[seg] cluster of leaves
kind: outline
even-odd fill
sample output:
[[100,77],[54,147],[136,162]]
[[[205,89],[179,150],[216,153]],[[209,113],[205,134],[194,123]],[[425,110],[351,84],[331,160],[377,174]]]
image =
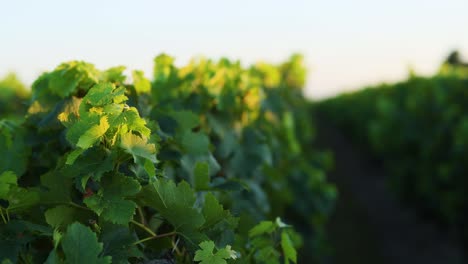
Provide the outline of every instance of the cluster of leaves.
[[[126,68],[120,66],[101,71],[88,63],[75,61],[62,64],[53,71],[43,74],[34,82],[27,114],[20,120],[3,119],[0,123],[0,263],[194,263],[297,263],[297,251],[305,238],[317,260],[321,255],[324,225],[334,200],[335,190],[325,179],[324,169],[327,164],[327,157],[308,148],[313,135],[313,128],[307,115],[308,104],[301,94],[305,74],[301,56],[293,56],[289,62],[276,66],[262,63],[246,68],[225,58],[217,62],[200,59],[178,69],[173,63],[174,59],[165,54],[155,58],[154,81],[147,80],[142,71],[133,71],[131,84],[123,73]],[[266,221],[278,216],[295,225],[307,236],[302,237],[278,218],[275,222]]]
[[[406,81],[390,85],[384,85],[336,97],[323,102],[318,107],[341,128],[383,161],[388,170],[393,188],[403,199],[414,205],[423,212],[430,215],[442,223],[457,227],[468,225],[467,211],[468,203],[466,193],[468,189],[468,181],[466,177],[468,170],[468,74],[466,69],[444,63],[439,74],[430,78],[412,76]],[[464,238],[468,239],[467,232]]]
[[27,107],[27,101],[30,95],[28,90],[26,87],[18,78],[14,73],[10,73],[0,80],[0,112],[3,118],[7,117],[10,118],[15,118],[18,116],[22,116],[26,113]]

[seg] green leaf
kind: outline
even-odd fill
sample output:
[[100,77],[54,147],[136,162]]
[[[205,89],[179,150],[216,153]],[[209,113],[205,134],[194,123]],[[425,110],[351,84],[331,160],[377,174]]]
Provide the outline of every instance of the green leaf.
[[6,120],[0,120],[0,173],[7,171],[13,171],[19,178],[25,172],[28,164],[28,160],[31,152],[31,148],[27,145],[24,136],[24,131],[15,124]]
[[128,97],[125,95],[126,89],[124,86],[120,86],[115,89],[112,94],[113,99],[113,103],[116,104],[120,104],[128,100]]
[[99,126],[100,120],[100,119],[99,115],[95,114],[94,115],[90,115],[84,114],[86,115],[81,115],[79,120],[69,127],[66,134],[66,137],[69,142],[75,145],[76,145],[82,135],[92,128],[94,126]]
[[277,217],[275,221],[275,222],[277,226],[277,227],[281,228],[292,227],[292,226],[287,224],[282,221],[280,217]]
[[63,205],[59,205],[59,206],[49,209],[44,213],[46,221],[51,227],[56,228],[63,227],[67,226],[72,223],[78,219],[81,212],[77,209],[72,207]]
[[140,116],[138,111],[135,107],[131,107],[127,108],[127,106],[124,111],[118,116],[116,118],[109,122],[112,127],[116,127],[119,126],[124,125],[128,128],[127,129],[134,132],[138,132],[140,134],[144,137],[149,137],[151,133],[150,129],[146,127],[146,121],[142,118]]
[[60,258],[59,253],[58,255],[57,249],[59,245],[62,238],[62,233],[59,232],[56,228],[53,232],[53,242],[54,248],[49,254],[47,259],[44,264],[62,264],[63,262]]
[[67,157],[67,161],[65,165],[60,168],[60,172],[63,176],[61,177],[80,179],[82,184],[86,184],[87,180],[91,177],[95,180],[99,181],[103,174],[110,171],[114,168],[114,157],[110,154],[103,148],[95,147],[87,150],[74,161],[73,165],[69,165],[68,162],[71,154]]
[[195,166],[194,173],[194,188],[197,190],[204,190],[209,188],[210,179],[209,170],[209,164],[205,162],[197,162]]
[[96,125],[92,127],[88,130],[82,135],[80,137],[76,145],[82,149],[86,149],[90,147],[102,137],[106,132],[109,128],[109,124],[106,116],[104,116],[100,118],[100,120],[99,125]]
[[73,264],[93,263],[98,264],[111,264],[111,257],[109,256],[104,257],[100,256],[103,249],[103,244],[98,242],[97,238],[94,232],[91,231],[91,229],[77,222],[72,224],[68,227],[66,232],[61,239],[61,243],[62,247],[65,257],[66,263]]
[[200,261],[200,264],[227,264],[226,260],[231,259],[236,259],[237,255],[235,251],[231,249],[229,245],[224,248],[219,250],[214,254],[215,245],[213,241],[205,241],[199,244],[201,249],[197,250],[195,253],[194,261]]
[[147,172],[150,177],[152,177],[156,176],[156,170],[154,164],[149,160],[145,160],[144,164],[144,168],[146,172]]
[[17,178],[15,174],[11,171],[7,171],[0,174],[0,197],[1,199],[5,199],[7,196],[12,187],[17,186]]
[[149,80],[144,77],[144,75],[143,71],[136,70],[132,72],[132,75],[135,89],[137,93],[137,94],[146,93],[150,93],[151,89],[151,84]]
[[75,97],[72,97],[68,99],[65,99],[61,110],[61,113],[57,115],[57,119],[67,128],[75,122],[77,121],[79,114],[79,107],[83,99]]
[[60,231],[57,230],[59,229],[55,229],[53,232],[52,238],[53,238],[54,249],[58,249],[57,248],[59,245],[62,238],[62,234],[63,235]]
[[103,106],[112,102],[112,93],[115,88],[114,84],[108,83],[99,83],[91,88],[83,99],[83,103],[84,102],[93,106]]
[[273,222],[269,221],[262,221],[254,227],[249,231],[249,237],[252,237],[250,238],[264,234],[270,234],[274,232],[276,228],[276,226]]
[[222,206],[216,199],[212,193],[207,193],[205,196],[205,202],[203,207],[202,212],[206,220],[204,224],[201,229],[212,240],[218,245],[225,245],[232,244],[235,239],[235,231],[239,223],[239,218],[233,217],[228,210],[224,210]]
[[135,208],[138,206],[132,201],[122,199],[106,200],[105,198],[97,196],[93,196],[89,198],[86,198],[84,202],[99,215],[104,219],[113,223],[117,224],[124,225],[129,223],[133,217],[135,213]]
[[288,143],[289,149],[291,153],[291,155],[295,155],[300,153],[300,145],[298,141],[297,141],[295,129],[295,122],[294,118],[293,113],[289,112],[285,112],[283,115],[283,125]]
[[205,220],[203,227],[204,228],[212,226],[221,221],[227,218],[232,218],[232,217],[228,210],[224,210],[222,206],[213,194],[208,192],[205,196],[205,202],[204,206],[202,210]]
[[137,135],[132,134],[128,133],[121,136],[121,146],[125,151],[133,156],[135,162],[137,162],[138,157],[140,157],[149,160],[154,163],[156,162],[156,145],[147,143],[148,140]]
[[17,179],[15,174],[11,171],[7,171],[0,175],[0,199],[8,200],[8,206],[5,208],[10,212],[14,212],[23,210],[36,204],[39,200],[39,194],[36,190],[22,188],[17,186]]
[[255,259],[260,263],[279,264],[280,254],[275,248],[272,244],[271,246],[266,246],[261,248],[257,251],[255,255]]
[[141,187],[138,181],[124,175],[115,173],[104,177],[101,182],[101,187],[98,193],[84,199],[84,203],[97,214],[101,216],[105,220],[117,224],[123,225],[129,223],[135,213],[136,203],[125,198],[129,196],[135,195],[140,191]]
[[94,67],[94,65],[87,63],[79,61],[72,61],[70,62],[61,64],[52,72],[46,75],[46,79],[48,80],[48,88],[50,92],[59,96],[63,98],[77,92],[79,86],[86,91],[93,85],[98,82],[99,73]]
[[213,155],[213,154],[209,152],[209,153],[202,155],[194,155],[187,153],[183,155],[180,158],[180,162],[183,169],[189,174],[191,179],[194,179],[194,167],[195,169],[197,163],[205,163],[209,165],[209,171],[210,177],[214,176],[215,175],[220,171],[221,167],[221,166]]
[[182,135],[182,145],[187,153],[193,154],[196,155],[200,155],[207,154],[209,151],[209,143],[210,145],[209,139],[206,135],[200,132],[194,132],[188,131]]
[[9,203],[8,210],[11,212],[15,212],[24,210],[38,203],[40,199],[39,193],[33,190],[16,187],[17,188],[12,188],[9,192],[6,198],[6,201],[7,199]]
[[104,245],[104,249],[102,255],[112,256],[112,263],[120,264],[125,264],[129,263],[128,259],[132,257],[137,257],[141,256],[141,251],[140,253],[136,245],[134,245],[135,239],[133,232],[127,226],[115,225],[107,223],[102,224],[101,239]]
[[66,162],[67,165],[73,165],[73,164],[78,157],[86,150],[84,149],[76,149],[74,150],[68,154]]
[[108,83],[101,83],[92,87],[84,98],[79,110],[80,115],[83,115],[90,111],[93,107],[97,110],[99,110],[99,107],[103,107],[114,104],[120,104],[129,99],[125,95],[125,87],[120,87],[116,88],[114,84]]
[[205,220],[202,214],[194,208],[195,200],[195,194],[188,183],[182,182],[177,185],[171,180],[160,179],[143,188],[140,198],[142,199],[143,203],[155,209],[166,219],[172,224],[177,231],[190,233],[202,226]]
[[289,264],[289,261],[292,261],[293,263],[297,263],[297,253],[289,236],[287,232],[288,231],[283,230],[281,236],[281,246],[284,253],[284,257],[285,261],[286,264]]
[[32,256],[31,252],[25,248],[29,248],[34,237],[49,237],[53,234],[50,228],[28,222],[26,221],[12,219],[6,223],[2,223],[0,226],[0,263],[10,258],[11,263],[25,263],[24,260],[26,260]]
[[41,197],[40,202],[45,204],[61,202],[62,203],[67,203],[71,202],[71,196],[72,180],[64,175],[56,171],[51,171],[41,176],[41,183],[45,190],[40,193]]
[[58,254],[56,249],[53,249],[49,254],[49,255],[44,264],[62,264],[63,262],[60,258]]
[[190,130],[198,126],[200,122],[198,116],[192,112],[190,111],[175,111],[170,114],[171,117],[175,119],[179,126],[178,130],[182,132],[185,131]]
[[116,83],[122,83],[126,80],[126,76],[122,73],[125,71],[126,67],[124,66],[115,66],[117,67],[112,67],[102,72],[100,80],[107,82]]
[[165,82],[168,80],[172,73],[174,67],[173,66],[174,58],[165,54],[162,54],[157,56],[154,60],[155,65],[154,66],[153,74],[155,82]]

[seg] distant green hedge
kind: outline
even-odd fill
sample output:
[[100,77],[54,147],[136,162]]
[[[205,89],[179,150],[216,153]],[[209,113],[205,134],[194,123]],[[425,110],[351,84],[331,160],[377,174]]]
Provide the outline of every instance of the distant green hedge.
[[[339,96],[321,102],[318,107],[329,119],[354,138],[357,144],[364,147],[383,161],[388,169],[391,183],[399,195],[426,213],[446,224],[465,228],[468,224],[468,153],[468,68],[443,65],[439,74],[429,78],[413,76],[406,81],[394,84],[387,84]],[[468,232],[464,235],[468,240]]]

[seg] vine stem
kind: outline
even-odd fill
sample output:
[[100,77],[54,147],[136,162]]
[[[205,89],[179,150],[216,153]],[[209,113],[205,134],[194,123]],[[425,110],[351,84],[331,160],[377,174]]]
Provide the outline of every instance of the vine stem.
[[[150,229],[146,226],[145,225],[138,222],[134,220],[131,220],[131,223],[141,228],[151,235],[153,237],[157,237],[157,234]],[[73,202],[67,202],[69,203],[64,203],[65,205],[69,205],[83,210],[92,211],[91,209],[80,205]],[[1,215],[4,220],[3,212]],[[1,210],[0,212],[1,214]]]
[[83,206],[80,205],[73,202],[70,202],[65,204],[81,209],[85,210],[92,211],[90,208]]
[[166,233],[149,237],[142,239],[133,243],[133,245],[137,245],[148,241],[160,238],[176,235],[178,233],[174,231],[172,232]]
[[131,223],[143,229],[144,230],[152,236],[158,236],[153,231],[143,224],[140,223],[134,220],[131,220]]
[[179,250],[178,245],[178,244],[180,237],[175,243],[173,238],[172,241],[173,250],[180,256],[182,255],[182,252]]
[[0,212],[1,218],[2,218],[4,223],[7,224],[7,221],[3,213],[2,207],[1,209],[0,207]]
[[69,201],[71,202],[45,202],[41,204],[49,204],[66,205],[70,206],[80,209],[90,211],[92,211],[93,210],[87,207],[83,206],[82,206],[73,202]]
[[147,223],[146,224],[146,219],[145,219],[143,211],[141,207],[139,206],[138,205],[137,210],[138,212],[140,217],[140,221],[145,227]]

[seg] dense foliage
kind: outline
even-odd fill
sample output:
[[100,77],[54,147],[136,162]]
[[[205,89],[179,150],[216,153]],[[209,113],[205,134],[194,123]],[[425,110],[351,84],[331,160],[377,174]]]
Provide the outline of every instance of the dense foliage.
[[23,116],[26,112],[27,108],[27,101],[29,98],[30,94],[28,90],[18,78],[15,74],[11,73],[0,80],[0,113],[2,114],[2,118],[12,118],[19,117]]
[[[287,62],[278,66],[260,63],[247,68],[226,59],[215,61],[202,59],[194,60],[184,67],[175,67],[173,57],[161,55],[155,59],[152,83],[139,71],[132,71],[130,83],[124,73],[125,67],[115,67],[101,72],[91,64],[78,61],[65,63],[39,77],[33,85],[27,111],[23,118],[3,119],[0,123],[0,256],[1,263],[277,263],[298,263],[297,248],[302,248],[319,260],[323,249],[324,227],[335,196],[335,188],[326,182],[324,170],[329,162],[328,155],[315,152],[309,148],[314,132],[307,114],[308,105],[301,93],[305,75],[301,57],[296,55]],[[2,118],[15,114],[16,107],[2,109]],[[285,222],[294,225],[301,235]]]
[[402,198],[416,206],[420,211],[436,219],[441,223],[455,228],[465,233],[461,236],[468,242],[468,199],[466,195],[468,188],[468,69],[459,65],[447,64],[443,65],[437,75],[429,78],[412,76],[406,81],[390,85],[383,85],[343,95],[321,102],[318,108],[339,127],[354,138],[356,142],[381,159],[388,170],[393,188]]

